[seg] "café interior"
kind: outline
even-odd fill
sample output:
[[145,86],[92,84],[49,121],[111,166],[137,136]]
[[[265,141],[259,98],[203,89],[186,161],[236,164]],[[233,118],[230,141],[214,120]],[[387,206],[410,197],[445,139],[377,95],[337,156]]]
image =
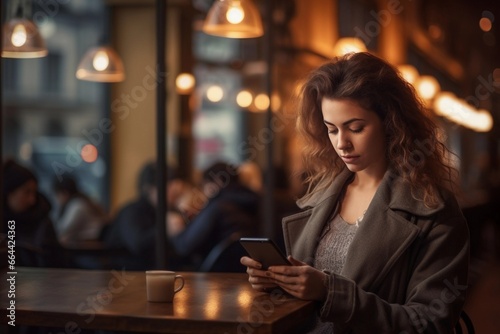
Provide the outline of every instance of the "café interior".
[[[139,196],[138,181],[145,165],[170,166],[165,171],[158,169],[158,212],[166,212],[172,176],[195,189],[200,183],[204,171],[215,162],[223,161],[233,166],[249,166],[252,173],[247,180],[259,195],[259,213],[256,223],[259,236],[280,239],[280,218],[297,210],[293,203],[304,191],[301,170],[301,142],[295,130],[295,113],[301,85],[310,71],[330,59],[351,52],[369,52],[393,64],[413,86],[442,132],[447,146],[455,155],[454,165],[459,172],[459,203],[469,225],[471,245],[468,294],[465,307],[478,333],[498,333],[500,325],[500,2],[493,0],[239,0],[2,0],[1,117],[1,155],[30,169],[37,179],[38,189],[51,204],[53,221],[57,219],[58,200],[53,180],[71,176],[82,192],[102,208],[112,225],[122,208]],[[98,243],[68,243],[63,247],[78,260],[70,264],[73,269],[110,271],[114,252]],[[156,219],[155,262],[158,269],[176,268],[177,258],[171,257],[169,214]],[[218,5],[229,2],[236,3],[232,14],[221,20]],[[232,20],[242,27],[231,32]],[[180,266],[180,271],[198,270]],[[24,19],[29,25],[19,25]]]

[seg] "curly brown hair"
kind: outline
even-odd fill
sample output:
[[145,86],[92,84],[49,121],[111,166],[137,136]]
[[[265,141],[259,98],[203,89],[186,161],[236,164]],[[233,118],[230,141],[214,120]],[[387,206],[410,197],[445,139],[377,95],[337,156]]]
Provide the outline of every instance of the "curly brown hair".
[[303,155],[309,189],[304,198],[310,197],[313,193],[323,190],[346,166],[336,153],[330,142],[323,120],[321,105],[323,98],[334,99],[347,99],[355,101],[367,110],[375,112],[382,121],[387,143],[386,154],[390,167],[396,174],[409,182],[414,197],[424,201],[428,207],[436,206],[439,201],[439,191],[444,188],[453,192],[456,172],[450,161],[451,153],[440,138],[439,130],[411,84],[406,81],[394,67],[383,60],[369,53],[364,52],[351,54],[329,61],[311,72],[301,91],[301,101],[298,113],[297,127],[304,140],[305,145]]

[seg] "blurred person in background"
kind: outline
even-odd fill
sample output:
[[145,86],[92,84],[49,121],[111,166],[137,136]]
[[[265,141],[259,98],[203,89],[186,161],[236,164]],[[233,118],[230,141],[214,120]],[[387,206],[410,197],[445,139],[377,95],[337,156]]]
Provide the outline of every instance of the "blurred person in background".
[[205,206],[207,202],[207,198],[200,189],[190,184],[186,184],[183,193],[178,196],[177,198],[169,208],[167,214],[167,236],[171,235],[173,236],[178,234],[184,230],[185,226],[191,222]]
[[[113,259],[113,267],[124,268],[128,270],[143,270],[154,269],[156,256],[156,210],[158,203],[158,175],[156,163],[149,163],[144,166],[139,175],[138,182],[138,197],[120,209],[113,220],[105,236],[105,241],[108,246],[114,249],[120,249],[123,251],[121,256],[115,256]],[[183,191],[183,181],[176,177],[175,171],[170,167],[167,172],[168,179],[167,190],[167,202],[176,201]]]
[[73,177],[66,176],[61,179],[57,178],[54,179],[52,185],[58,207],[54,220],[55,228],[60,243],[64,246],[70,245],[80,241],[97,240],[99,239],[101,232],[108,221],[107,215],[104,209],[97,203],[89,197],[80,191],[76,181]]
[[[51,205],[44,195],[39,192],[37,178],[31,170],[11,159],[7,159],[3,165],[3,187],[2,191],[3,203],[3,231],[15,230],[16,265],[20,266],[43,267],[62,267],[66,265],[63,250],[59,242],[50,217]],[[14,221],[14,224],[7,222]]]
[[238,166],[238,173],[241,184],[247,187],[257,193],[261,194],[263,190],[263,178],[262,171],[259,165],[252,161],[246,161]]
[[[170,234],[170,241],[176,253],[183,257],[189,257],[194,267],[198,266],[214,247],[234,233],[238,233],[242,236],[255,236],[258,229],[260,195],[240,183],[237,169],[233,166],[224,162],[215,162],[202,173],[201,189],[207,200],[206,204],[196,216],[182,229],[177,229],[177,234]],[[235,267],[245,269],[237,262],[228,266],[231,270]]]

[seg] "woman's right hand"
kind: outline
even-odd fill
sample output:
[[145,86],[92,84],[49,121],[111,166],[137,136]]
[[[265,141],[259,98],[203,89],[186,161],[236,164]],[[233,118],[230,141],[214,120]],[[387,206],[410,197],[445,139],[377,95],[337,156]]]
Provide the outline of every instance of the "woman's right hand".
[[258,291],[267,291],[270,289],[276,288],[278,285],[268,277],[266,275],[267,270],[262,270],[262,265],[258,262],[249,257],[245,256],[240,259],[241,264],[247,267],[246,271],[250,278],[248,279],[252,286],[252,288]]

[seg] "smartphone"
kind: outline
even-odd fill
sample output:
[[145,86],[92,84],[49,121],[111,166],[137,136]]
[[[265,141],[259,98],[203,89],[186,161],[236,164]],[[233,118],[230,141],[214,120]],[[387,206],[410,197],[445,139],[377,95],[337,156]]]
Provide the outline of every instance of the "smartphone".
[[268,238],[240,238],[240,242],[247,252],[251,258],[261,263],[263,268],[266,269],[270,266],[277,265],[291,265],[291,264],[286,257],[272,240]]

